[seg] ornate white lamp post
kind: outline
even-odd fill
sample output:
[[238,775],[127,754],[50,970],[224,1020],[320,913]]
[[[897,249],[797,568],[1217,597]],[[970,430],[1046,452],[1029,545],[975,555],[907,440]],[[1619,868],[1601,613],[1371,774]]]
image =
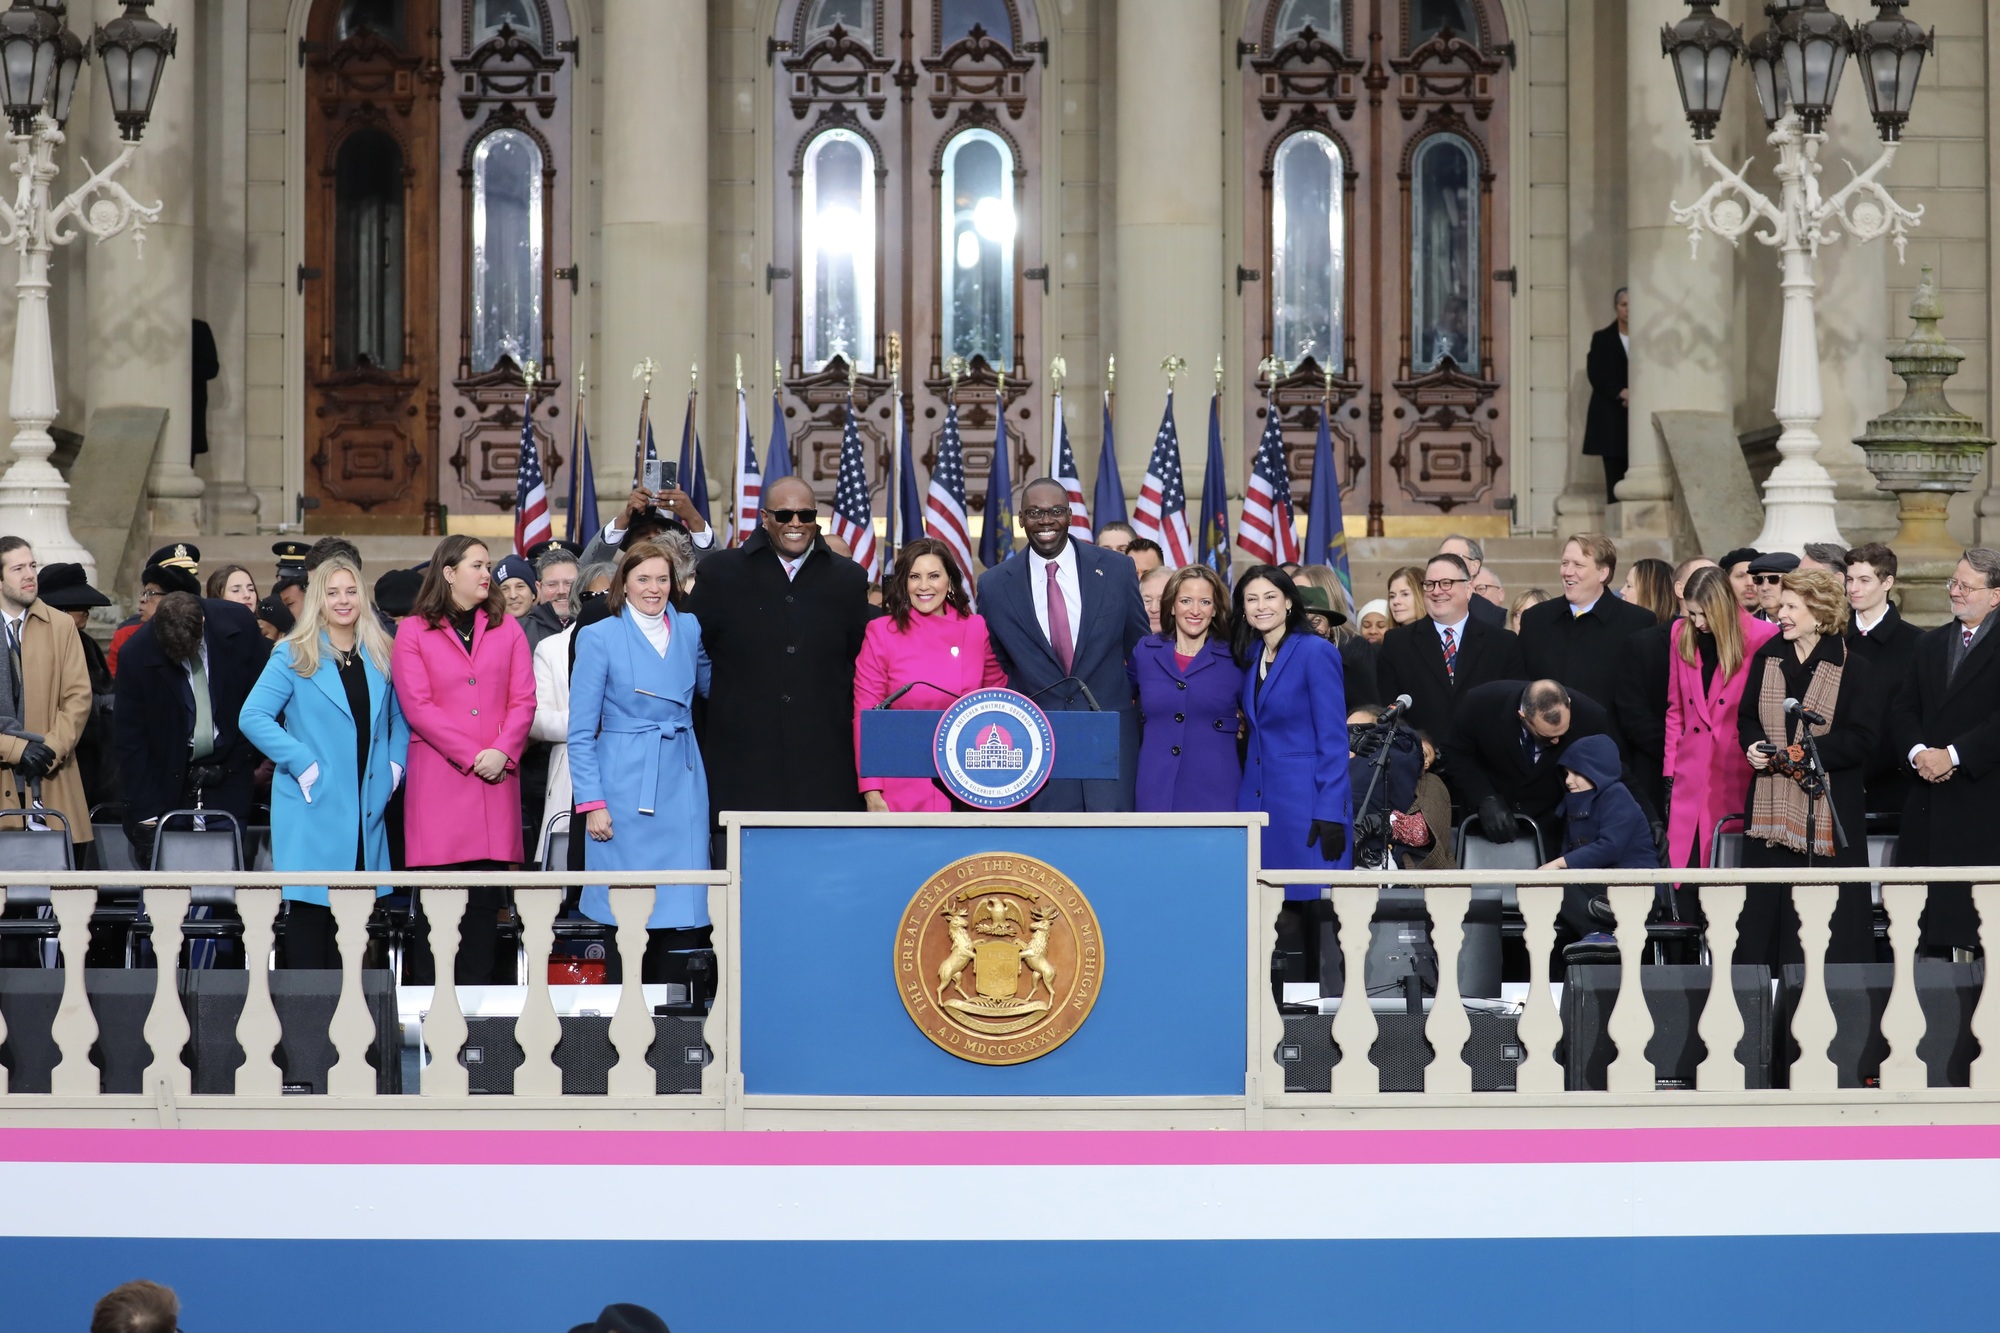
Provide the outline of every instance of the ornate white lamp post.
[[15,461],[0,479],[0,532],[27,537],[42,562],[78,561],[95,577],[94,557],[71,536],[67,484],[49,460],[55,444],[48,430],[58,414],[48,309],[50,254],[54,246],[69,244],[85,232],[103,241],[128,229],[142,248],[145,223],[157,221],[163,204],[141,205],[114,178],[131,160],[151,112],[166,60],[174,54],[177,33],[145,14],[153,0],[127,0],[126,12],[93,34],[116,121],[129,146],[60,202],[50,202],[56,151],[61,144],[88,47],[64,25],[64,4],[17,0],[0,15],[0,104],[7,117],[17,180],[12,203],[0,195],[0,243],[18,251],[17,322],[9,405]]
[[[1713,12],[1713,0],[1690,0],[1691,15],[1662,31],[1663,50],[1673,65],[1686,115],[1702,160],[1717,179],[1691,207],[1671,206],[1673,220],[1687,227],[1696,258],[1704,232],[1736,244],[1747,231],[1781,253],[1783,317],[1774,414],[1784,428],[1776,444],[1782,458],[1765,485],[1765,524],[1755,543],[1759,549],[1799,551],[1807,541],[1839,542],[1833,479],[1817,457],[1822,445],[1816,429],[1823,410],[1816,328],[1814,260],[1820,247],[1846,236],[1859,243],[1889,235],[1902,259],[1908,228],[1919,224],[1923,209],[1904,209],[1878,181],[1894,158],[1932,36],[1900,13],[1904,0],[1881,0],[1877,16],[1855,28],[1820,0],[1783,0],[1766,8],[1773,25],[1745,45],[1740,32]],[[1775,203],[1716,157],[1710,145],[1736,58],[1748,63],[1778,161],[1779,198]],[[1884,147],[1877,159],[1834,194],[1822,197],[1818,180],[1825,125],[1850,53],[1861,65],[1870,109]]]

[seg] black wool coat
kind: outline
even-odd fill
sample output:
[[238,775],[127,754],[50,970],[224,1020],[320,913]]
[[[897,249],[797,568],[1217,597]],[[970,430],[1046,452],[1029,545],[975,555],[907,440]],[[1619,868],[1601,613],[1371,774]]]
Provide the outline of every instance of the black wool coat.
[[[1903,619],[1892,604],[1875,627],[1864,635],[1851,625],[1846,640],[1853,655],[1868,661],[1886,708],[1893,709],[1895,699],[1907,683],[1918,643],[1925,631]],[[1908,797],[1912,777],[1906,757],[1907,750],[1898,751],[1890,726],[1882,726],[1881,742],[1866,768],[1866,810],[1899,813]]]
[[1568,603],[1560,596],[1530,608],[1521,616],[1520,638],[1526,674],[1529,679],[1553,679],[1607,707],[1614,700],[1627,639],[1658,624],[1656,616],[1646,608],[1619,600],[1608,589],[1586,615],[1574,616]]
[[685,608],[697,617],[713,670],[702,748],[708,776],[712,817],[730,811],[844,811],[861,809],[852,731],[854,665],[869,617],[864,569],[816,540],[794,578],[789,580],[768,535],[760,529],[740,547],[714,552],[699,565],[695,589]]
[[1960,767],[1946,782],[1934,784],[1912,775],[1904,808],[1897,857],[1899,865],[1990,865],[1996,860],[1993,832],[1996,810],[2000,810],[2000,625],[1978,640],[1953,677],[1946,681],[1952,641],[1963,628],[1955,621],[1922,634],[1914,650],[1909,673],[1892,706],[1890,732],[1904,764],[1911,747],[1956,747]]
[[1569,747],[1584,736],[1613,734],[1608,712],[1591,698],[1572,693],[1571,727],[1557,743],[1543,743],[1538,760],[1531,764],[1521,742],[1522,725],[1517,711],[1527,680],[1493,681],[1470,690],[1461,700],[1443,747],[1457,820],[1476,813],[1483,798],[1496,794],[1508,807],[1541,823],[1546,844],[1556,847],[1557,808],[1567,793],[1560,764]]
[[1611,703],[1614,721],[1625,748],[1633,787],[1656,809],[1665,808],[1664,753],[1673,627],[1677,620],[1639,631],[1625,641]]
[[[195,708],[189,674],[181,664],[168,660],[149,622],[122,647],[115,683],[114,732],[117,763],[123,784],[127,831],[183,805]],[[207,598],[202,602],[212,718],[217,732],[214,755],[204,762],[225,770],[223,786],[203,792],[204,806],[223,809],[248,825],[253,801],[254,770],[263,757],[238,729],[241,709],[269,659],[270,649],[250,611],[233,602]]]
[[1593,333],[1586,361],[1586,375],[1592,391],[1588,406],[1582,454],[1625,460],[1629,451],[1629,415],[1627,406],[1620,399],[1620,393],[1629,387],[1628,359],[1616,322]]
[[1427,616],[1389,631],[1381,645],[1376,670],[1379,691],[1385,704],[1406,692],[1413,701],[1406,720],[1441,746],[1448,733],[1458,701],[1474,688],[1496,680],[1514,680],[1522,677],[1524,666],[1519,640],[1510,631],[1470,616],[1463,626],[1453,674],[1447,675],[1441,640],[1434,622]]

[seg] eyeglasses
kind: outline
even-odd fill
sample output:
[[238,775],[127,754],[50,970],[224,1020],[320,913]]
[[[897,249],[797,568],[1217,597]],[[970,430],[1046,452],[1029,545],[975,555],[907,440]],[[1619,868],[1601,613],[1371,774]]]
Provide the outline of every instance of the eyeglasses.
[[1751,576],[1753,584],[1760,586],[1770,586],[1782,584],[1783,574],[1759,574]]
[[149,588],[142,592],[138,599],[142,604],[156,600],[164,595],[160,590]]
[[779,524],[804,523],[817,523],[818,511],[815,507],[801,509],[768,509],[762,512]]
[[1020,517],[1023,522],[1057,521],[1068,518],[1071,512],[1068,505],[1054,507],[1030,508],[1020,511]]
[[1461,578],[1448,578],[1444,579],[1427,579],[1422,582],[1421,587],[1426,593],[1443,591],[1447,591],[1453,586],[1460,583],[1469,582],[1469,580]]
[[1976,587],[1962,582],[1954,578],[1947,582],[1946,587],[1948,592],[1957,594],[1966,595],[1977,592],[1986,592],[1995,591],[1990,587]]

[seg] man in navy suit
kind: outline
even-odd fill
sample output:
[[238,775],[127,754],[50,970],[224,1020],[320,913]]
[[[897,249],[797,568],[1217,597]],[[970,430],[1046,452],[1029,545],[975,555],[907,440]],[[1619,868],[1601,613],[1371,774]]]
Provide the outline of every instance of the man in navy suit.
[[988,625],[995,653],[1013,689],[1036,700],[1046,711],[1088,711],[1094,707],[1120,714],[1120,777],[1116,780],[1050,780],[1028,807],[1036,811],[1129,811],[1133,809],[1141,725],[1134,688],[1125,668],[1134,648],[1149,631],[1134,564],[1126,555],[1070,540],[1067,495],[1061,483],[1042,477],[1026,487],[1020,517],[1030,545],[1027,553],[987,571],[978,582],[979,611]]

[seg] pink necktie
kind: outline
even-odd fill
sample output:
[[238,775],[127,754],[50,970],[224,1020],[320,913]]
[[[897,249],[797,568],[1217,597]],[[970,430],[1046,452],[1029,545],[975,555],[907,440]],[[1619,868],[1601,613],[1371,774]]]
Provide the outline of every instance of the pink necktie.
[[1058,580],[1058,564],[1052,561],[1047,563],[1047,610],[1051,643],[1060,666],[1066,675],[1072,671],[1073,639],[1067,607]]

